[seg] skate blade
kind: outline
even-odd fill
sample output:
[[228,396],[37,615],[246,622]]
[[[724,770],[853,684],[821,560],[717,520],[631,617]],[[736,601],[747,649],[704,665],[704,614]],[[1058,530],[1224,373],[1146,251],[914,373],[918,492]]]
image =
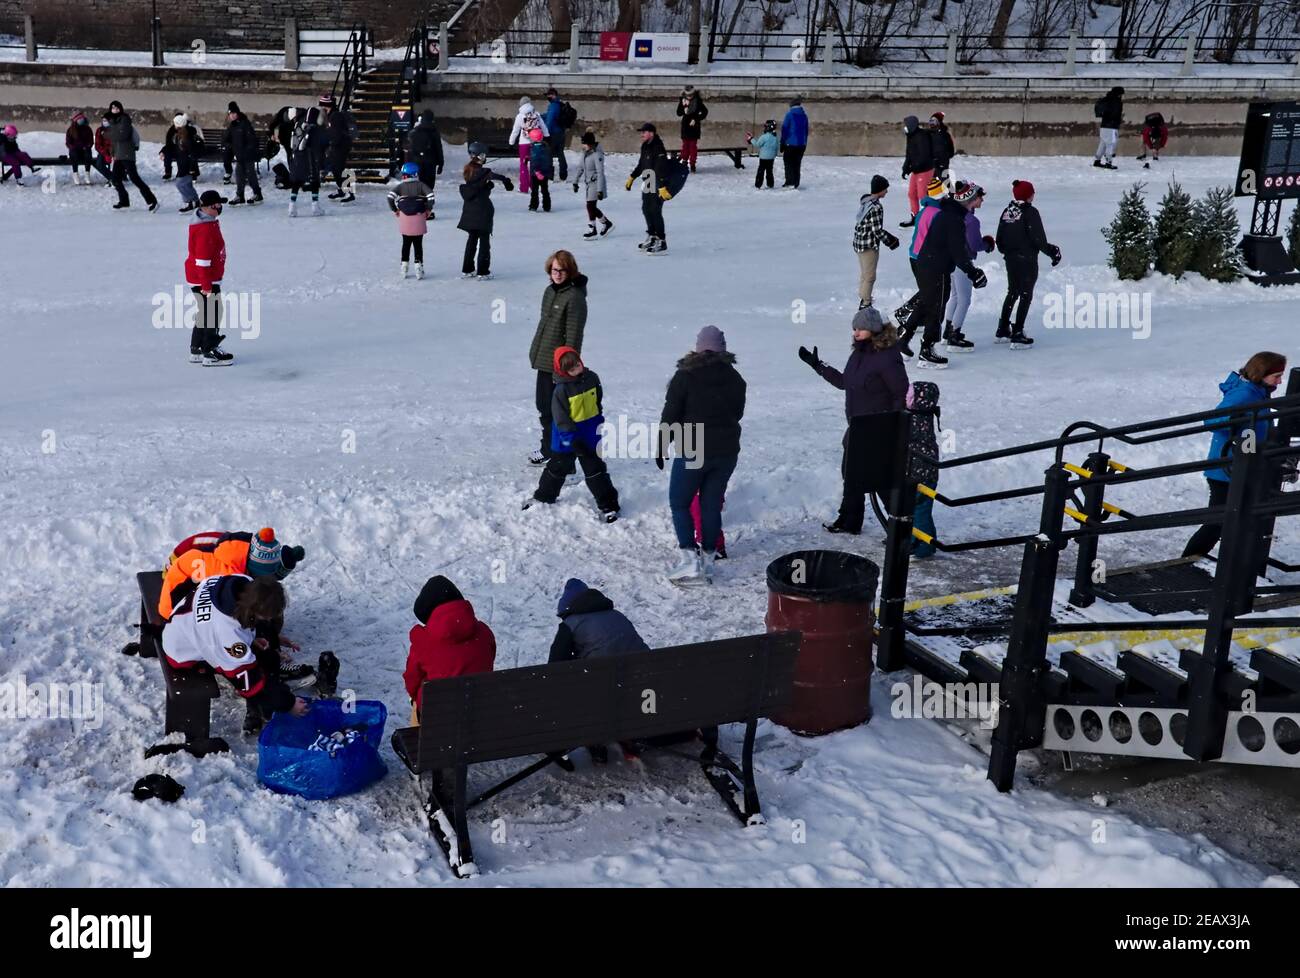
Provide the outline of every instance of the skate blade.
[[1021,351],[1034,349],[1032,344],[1021,344],[1011,343],[1009,348],[1013,351]]
[[945,352],[955,354],[970,354],[974,352],[974,347],[954,347],[945,345]]
[[916,366],[920,369],[924,369],[943,370],[948,368],[948,364],[936,364],[922,359],[917,361]]

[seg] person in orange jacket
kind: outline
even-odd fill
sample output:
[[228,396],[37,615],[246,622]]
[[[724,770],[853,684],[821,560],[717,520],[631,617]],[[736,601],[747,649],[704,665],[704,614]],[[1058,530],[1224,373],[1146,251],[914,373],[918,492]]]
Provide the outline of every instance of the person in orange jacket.
[[218,220],[226,199],[214,190],[207,190],[200,197],[194,220],[189,227],[188,252],[184,267],[186,281],[195,297],[197,306],[190,344],[190,362],[211,366],[229,366],[234,356],[220,349],[221,287],[226,258],[225,244]]
[[246,532],[227,533],[214,531],[194,535],[181,542],[169,556],[158,606],[159,613],[165,619],[170,619],[175,607],[207,577],[234,574],[245,574],[251,577],[272,575],[281,580],[305,558],[305,550],[301,547],[283,547],[271,527],[263,527],[256,535]]

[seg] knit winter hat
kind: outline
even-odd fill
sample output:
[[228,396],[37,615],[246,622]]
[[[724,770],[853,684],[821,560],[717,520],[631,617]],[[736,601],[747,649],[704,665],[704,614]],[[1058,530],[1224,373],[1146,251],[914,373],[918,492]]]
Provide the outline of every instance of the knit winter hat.
[[88,122],[84,112],[78,111],[72,116],[71,121],[74,124],[80,124]]
[[657,129],[653,123],[647,122],[638,127],[638,131],[645,132],[657,133]]
[[555,349],[553,356],[553,373],[560,374],[563,372],[561,368],[561,360],[568,354],[572,354],[577,357],[580,364],[582,363],[580,355],[576,349],[570,346],[562,346]]
[[856,331],[866,331],[873,334],[881,333],[885,327],[880,313],[872,306],[866,306],[856,312],[852,321],[852,328]]
[[547,89],[545,93],[548,99],[552,96],[558,96],[558,90],[553,86]]
[[594,132],[590,131],[585,132],[581,138],[581,143],[584,145],[593,147],[597,145],[597,139]]
[[1032,182],[1021,180],[1013,180],[1012,185],[1013,198],[1018,201],[1029,201],[1035,196],[1035,190]]
[[10,138],[15,137],[18,133],[18,129],[13,125],[6,125],[3,130],[4,135]]
[[557,615],[563,615],[576,597],[589,589],[588,585],[579,578],[570,578],[566,582],[557,605]]
[[941,123],[944,121],[945,117],[944,113],[941,111],[936,111],[931,114],[931,119],[936,119]]
[[791,99],[789,105],[792,107],[802,106],[802,102],[801,97],[797,96]]
[[335,100],[333,95],[328,93],[320,96],[318,102],[319,106],[332,107],[335,105]]
[[452,601],[463,600],[463,595],[453,583],[444,576],[438,575],[428,579],[414,602],[414,613],[421,624],[427,624],[432,613],[437,607]]
[[956,201],[964,204],[984,195],[983,189],[978,184],[963,182],[958,182],[954,191],[953,196]]
[[531,100],[529,96],[521,96],[519,100],[518,104],[521,108],[526,105],[530,104]]
[[937,178],[932,178],[927,187],[927,193],[929,197],[940,198],[945,196],[947,192],[947,188],[944,182]]
[[282,546],[275,536],[274,530],[269,527],[263,527],[254,536],[250,542],[247,560],[247,573],[254,577],[274,574],[281,569],[281,554]]
[[239,113],[240,111],[239,107],[236,101],[231,100],[228,104],[228,107],[227,111],[231,113]]
[[178,129],[186,126],[189,121],[187,116],[183,113],[180,113],[173,117],[173,125]]
[[881,175],[877,174],[872,177],[870,187],[870,193],[876,194],[888,189],[889,183],[887,179]]
[[713,325],[706,325],[697,333],[696,352],[703,352],[726,353],[725,333]]

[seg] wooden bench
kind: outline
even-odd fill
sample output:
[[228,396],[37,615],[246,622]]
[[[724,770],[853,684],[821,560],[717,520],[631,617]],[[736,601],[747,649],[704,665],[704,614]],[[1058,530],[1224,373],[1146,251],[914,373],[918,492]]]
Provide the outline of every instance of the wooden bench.
[[[750,146],[741,146],[737,147],[719,147],[697,148],[697,155],[718,154],[724,154],[733,161],[735,168],[744,169],[743,157],[750,151]],[[668,151],[669,158],[676,159],[680,157],[680,149]]]
[[[212,670],[205,665],[181,669],[172,668],[162,651],[161,638],[164,621],[158,611],[163,576],[161,571],[144,571],[136,575],[141,596],[140,641],[135,650],[142,657],[158,657],[165,685],[165,733],[182,732],[187,744],[210,742],[210,702],[219,697],[219,688]],[[130,654],[132,650],[129,644],[123,651]]]
[[[789,704],[800,632],[781,632],[687,645],[622,656],[564,662],[426,682],[422,688],[421,726],[396,730],[391,741],[394,750],[418,782],[426,774],[431,785],[422,801],[430,830],[458,878],[476,875],[467,821],[468,810],[553,763],[564,763],[566,753],[585,745],[650,741],[685,732],[701,731],[705,742],[698,759],[704,774],[742,824],[761,824],[761,813],[752,763],[757,721]],[[472,764],[541,754],[541,759],[468,800],[468,767]],[[718,748],[718,724],[745,722],[746,726],[740,764]],[[444,787],[450,779],[450,798]]]
[[483,143],[487,150],[487,159],[518,158],[518,146],[509,142],[510,130],[506,129],[477,132],[469,134],[466,145],[476,142]]

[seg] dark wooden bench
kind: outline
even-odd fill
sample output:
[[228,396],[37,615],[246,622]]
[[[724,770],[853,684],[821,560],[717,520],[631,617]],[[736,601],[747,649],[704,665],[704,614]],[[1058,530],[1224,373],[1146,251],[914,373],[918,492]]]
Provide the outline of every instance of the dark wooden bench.
[[[158,611],[163,576],[161,571],[144,571],[136,575],[141,596],[140,641],[134,650],[142,657],[158,657],[165,685],[165,733],[183,732],[187,744],[210,742],[210,702],[219,697],[219,688],[212,670],[207,666],[173,669],[162,652],[161,638],[164,621]],[[129,654],[133,651],[129,644],[123,651]]]
[[[697,149],[697,155],[718,154],[724,154],[733,161],[735,168],[744,169],[743,157],[750,151],[750,146],[741,146],[737,147],[702,147]],[[680,149],[668,151],[668,156],[674,160],[680,157]]]
[[[758,719],[789,704],[800,632],[781,632],[687,645],[622,656],[557,663],[426,682],[422,689],[421,726],[394,731],[392,748],[417,780],[425,774],[431,785],[422,799],[430,830],[459,878],[476,875],[467,820],[468,810],[553,763],[564,762],[566,753],[585,745],[652,741],[699,730],[705,743],[698,759],[704,774],[743,825],[762,823],[753,767],[753,750]],[[469,764],[542,754],[541,759],[468,800]],[[718,724],[747,723],[739,765],[718,747]]]
[[476,142],[483,143],[487,149],[487,159],[518,158],[518,149],[516,145],[509,142],[511,132],[508,128],[498,130],[487,130],[469,134],[466,145]]

